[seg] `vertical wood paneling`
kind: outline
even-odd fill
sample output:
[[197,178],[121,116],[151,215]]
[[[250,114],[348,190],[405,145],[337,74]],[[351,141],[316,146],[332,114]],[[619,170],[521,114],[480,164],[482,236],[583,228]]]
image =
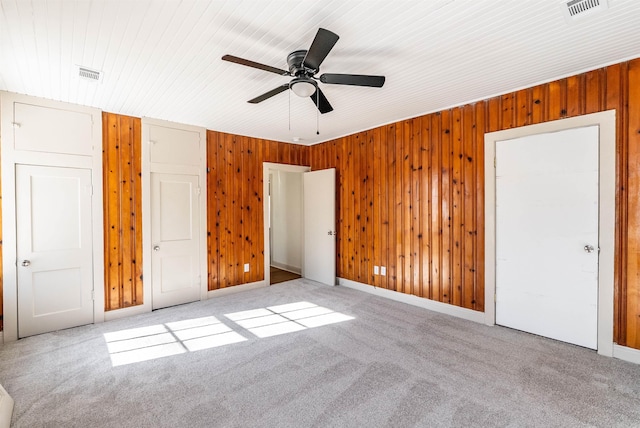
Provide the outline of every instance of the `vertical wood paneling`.
[[[336,165],[340,179],[338,234],[341,240],[337,276],[480,311],[484,310],[484,133],[611,109],[617,109],[617,151],[615,309],[615,337],[617,342],[640,349],[640,89],[640,59],[499,96],[484,101],[395,123],[311,147],[313,169]],[[387,277],[370,276],[374,264],[387,267]],[[375,227],[362,229],[363,222]],[[338,146],[335,155],[328,147]],[[380,141],[369,136],[380,134]],[[316,164],[316,153],[323,158]]]
[[431,260],[430,253],[432,244],[430,239],[431,233],[431,155],[430,137],[431,129],[431,120],[427,117],[420,117],[421,137],[421,181],[420,193],[422,200],[420,207],[420,248],[419,261],[421,268],[421,292],[420,296],[426,298],[431,298]]
[[628,140],[626,188],[628,189],[627,218],[627,243],[626,276],[627,283],[625,301],[620,304],[625,307],[626,315],[626,330],[626,344],[640,349],[640,193],[640,59],[629,63],[628,74],[628,114],[626,118],[628,122],[627,135]]
[[[207,221],[208,247],[208,289],[212,290],[264,280],[264,263],[263,162],[309,165],[309,147],[298,145],[281,143],[211,131],[207,131],[207,161],[208,169],[207,184],[208,216]],[[250,263],[249,273],[244,272],[244,263]],[[317,162],[321,162],[321,158],[317,157]]]
[[108,113],[103,113],[103,169],[104,205],[105,307],[106,311],[143,304],[142,261],[141,174],[141,119]]
[[398,220],[396,214],[396,206],[398,202],[396,198],[397,180],[396,172],[398,169],[397,165],[395,141],[395,131],[396,125],[392,124],[385,127],[383,132],[386,136],[388,168],[387,175],[388,190],[387,191],[387,209],[389,221],[388,242],[388,247],[386,248],[387,258],[386,270],[387,289],[394,290],[398,290],[397,255],[397,250],[396,243],[398,239]]

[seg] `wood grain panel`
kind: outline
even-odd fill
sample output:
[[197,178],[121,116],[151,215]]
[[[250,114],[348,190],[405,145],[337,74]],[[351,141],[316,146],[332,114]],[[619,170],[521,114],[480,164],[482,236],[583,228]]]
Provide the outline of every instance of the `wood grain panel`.
[[142,251],[141,177],[141,119],[103,112],[103,191],[104,205],[105,307],[106,311],[143,304]]
[[[338,276],[479,311],[484,309],[484,133],[611,109],[617,109],[615,321],[615,336],[617,343],[640,349],[640,88],[640,59],[638,59],[459,107],[388,125],[311,147],[312,169],[335,167],[340,177],[338,195],[340,206],[338,228],[340,247],[338,259]],[[363,266],[370,273],[369,255],[362,248],[373,248],[373,262],[387,267],[387,277],[362,275]],[[362,217],[374,225],[373,233],[361,233]],[[373,163],[373,192],[367,176],[369,169],[360,166]],[[381,140],[367,137],[378,132]],[[335,147],[334,151],[326,150],[325,145]]]
[[627,167],[626,186],[628,190],[627,213],[627,239],[626,276],[627,284],[625,296],[626,302],[621,302],[621,306],[625,306],[626,319],[620,320],[627,325],[625,333],[627,345],[640,349],[640,59],[629,64],[628,71],[628,115],[627,136],[628,140],[627,153]]
[[[305,146],[283,143],[211,131],[207,131],[207,190],[208,210],[207,217],[208,255],[208,289],[213,290],[264,280],[264,260],[263,171],[263,162],[303,165],[310,165],[309,148]],[[249,263],[250,267],[249,272],[244,272],[244,263]],[[321,158],[317,156],[316,161],[321,164]]]

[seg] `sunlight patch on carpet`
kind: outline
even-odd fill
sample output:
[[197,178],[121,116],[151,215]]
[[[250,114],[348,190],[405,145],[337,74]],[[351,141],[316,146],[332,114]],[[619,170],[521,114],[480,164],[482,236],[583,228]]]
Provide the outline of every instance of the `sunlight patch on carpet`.
[[235,322],[258,337],[262,338],[294,332],[350,320],[355,318],[309,302],[303,301],[294,303],[228,314],[224,316]]
[[[156,325],[105,333],[104,338],[114,367],[233,344],[249,340],[248,338],[237,332],[214,316],[204,317],[170,322]],[[354,319],[355,318],[309,302],[302,301],[288,304],[225,314],[225,318],[259,339],[304,330]]]

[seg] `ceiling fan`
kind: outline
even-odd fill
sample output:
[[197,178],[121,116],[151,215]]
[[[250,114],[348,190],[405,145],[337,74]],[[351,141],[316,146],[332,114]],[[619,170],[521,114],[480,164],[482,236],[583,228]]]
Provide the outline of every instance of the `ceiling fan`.
[[385,81],[385,76],[325,73],[316,78],[321,64],[339,39],[338,35],[320,27],[314,39],[308,50],[296,50],[287,56],[288,71],[230,55],[223,55],[223,60],[263,70],[285,76],[294,77],[291,81],[248,101],[253,104],[259,103],[289,89],[301,97],[310,97],[320,112],[324,114],[330,112],[333,108],[318,85],[318,81],[327,84],[347,85],[373,87],[382,87]]

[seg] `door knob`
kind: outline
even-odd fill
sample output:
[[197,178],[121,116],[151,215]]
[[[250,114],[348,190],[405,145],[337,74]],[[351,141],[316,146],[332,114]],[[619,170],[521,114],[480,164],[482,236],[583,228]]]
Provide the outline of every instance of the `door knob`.
[[30,261],[28,260],[23,260],[21,264],[23,267],[27,267],[30,266]]
[[158,251],[160,250],[160,247],[157,245],[153,247],[153,250],[157,252]]
[[585,245],[584,247],[584,251],[588,253],[592,253],[594,251],[594,247],[591,245]]

